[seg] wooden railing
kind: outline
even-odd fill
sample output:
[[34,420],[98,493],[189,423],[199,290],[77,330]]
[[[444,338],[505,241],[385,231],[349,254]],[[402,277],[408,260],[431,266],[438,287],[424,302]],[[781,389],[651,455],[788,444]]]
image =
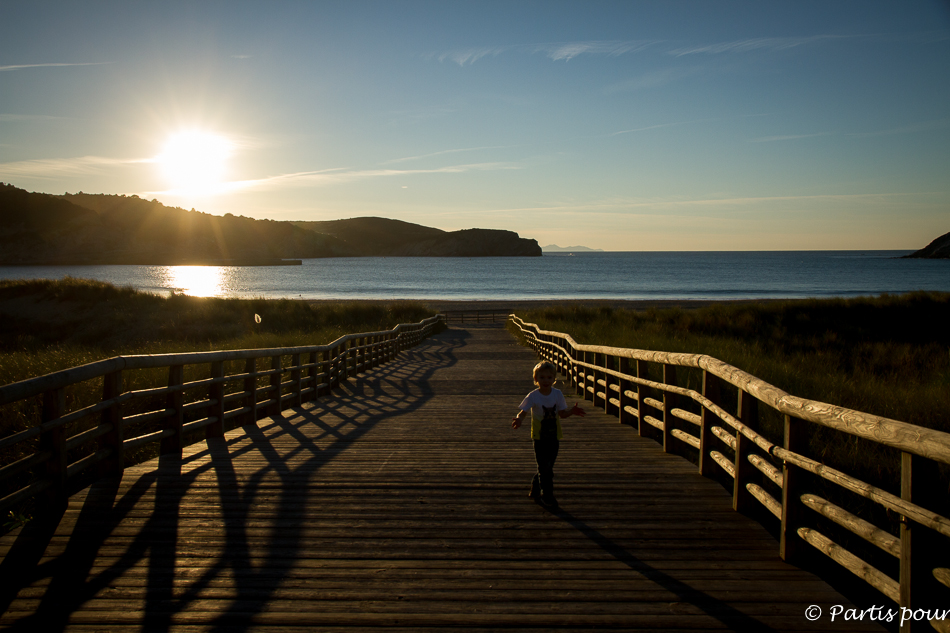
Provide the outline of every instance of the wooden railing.
[[[0,501],[0,513],[5,513],[33,497],[38,510],[63,504],[84,478],[120,473],[135,450],[157,442],[160,454],[181,453],[182,447],[203,438],[192,434],[203,429],[205,437],[221,437],[227,429],[249,424],[325,394],[342,382],[388,361],[429,335],[445,318],[438,315],[414,324],[401,324],[389,331],[346,335],[327,345],[300,347],[153,355],[119,356],[0,387],[0,406],[21,404],[21,410],[34,410],[39,417],[36,423],[0,439],[0,451],[15,458],[0,469],[0,482],[6,495]],[[66,391],[86,383],[87,391],[100,385],[102,398],[68,412]],[[167,386],[154,386],[157,380],[141,379],[137,372],[167,372]],[[125,391],[124,383],[143,382],[146,388]],[[269,368],[261,368],[258,361],[269,361]]]
[[503,323],[508,320],[509,310],[504,310],[497,309],[493,310],[469,310],[443,311],[447,323]]
[[[898,604],[898,617],[907,616],[902,630],[950,630],[948,619],[921,622],[919,609],[950,609],[949,520],[932,509],[947,503],[946,483],[940,490],[938,468],[950,463],[950,434],[837,406],[795,397],[731,365],[706,355],[661,352],[578,344],[567,334],[543,330],[511,314],[511,321],[541,358],[553,362],[578,392],[646,435],[653,435],[667,452],[682,453],[685,446],[692,447],[700,474],[732,481],[733,509],[746,512],[757,502],[778,520],[779,554],[787,561],[800,562],[807,544],[828,556]],[[827,427],[900,452],[900,481],[891,484],[897,495],[808,457],[809,439],[817,427]],[[878,505],[900,517],[899,536],[814,493],[821,486],[846,496],[845,490],[866,500],[856,505]],[[850,532],[884,552],[896,574],[882,572],[815,528],[819,515],[823,523]],[[780,414],[785,438],[777,445],[758,432],[760,403]],[[701,391],[682,386],[676,372],[701,371]],[[738,395],[734,408],[723,401],[721,386],[733,385]]]

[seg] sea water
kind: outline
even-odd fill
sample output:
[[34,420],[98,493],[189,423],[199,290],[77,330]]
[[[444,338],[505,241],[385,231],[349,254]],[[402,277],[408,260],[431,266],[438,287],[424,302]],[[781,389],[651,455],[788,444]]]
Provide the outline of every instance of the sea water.
[[628,252],[549,254],[542,257],[442,258],[337,258],[303,260],[301,266],[252,267],[107,265],[91,266],[0,266],[0,279],[62,278],[66,276],[95,279],[157,293],[181,292],[198,296],[327,299],[513,300],[528,299],[727,299],[852,297],[923,290],[950,291],[950,260],[900,259],[911,251],[774,251],[766,252]]

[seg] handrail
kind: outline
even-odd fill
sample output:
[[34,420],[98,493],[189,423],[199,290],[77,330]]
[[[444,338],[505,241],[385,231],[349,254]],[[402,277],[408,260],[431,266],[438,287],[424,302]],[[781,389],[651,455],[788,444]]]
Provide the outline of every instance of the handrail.
[[[545,330],[511,313],[509,320],[541,358],[553,362],[580,394],[636,428],[641,436],[655,436],[666,452],[698,451],[698,469],[703,476],[732,479],[733,508],[744,512],[757,502],[779,519],[780,556],[790,562],[803,562],[809,544],[865,581],[903,608],[917,610],[946,605],[950,596],[950,548],[945,538],[950,537],[950,520],[933,510],[945,499],[937,485],[937,464],[950,464],[950,434],[871,414],[795,396],[712,356],[579,344],[569,334]],[[808,457],[809,424],[815,424],[901,451],[901,495],[895,495]],[[900,538],[805,489],[812,484],[806,477],[818,478],[900,515]],[[877,569],[814,528],[819,516],[898,558],[900,571],[896,579]],[[784,439],[780,446],[757,432],[759,402],[783,415]],[[702,392],[677,385],[676,368],[702,370]],[[720,397],[720,381],[736,387],[739,399],[730,413]],[[663,380],[647,379],[649,364],[660,365]],[[764,488],[767,484],[782,488],[778,500]],[[681,409],[687,400],[695,403],[700,414]],[[901,628],[911,630],[912,620]],[[678,429],[679,420],[688,424]]]
[[[282,410],[328,393],[339,384],[395,358],[401,350],[412,348],[446,321],[441,313],[416,323],[398,324],[393,330],[347,334],[326,345],[147,355],[118,356],[0,387],[0,407],[41,397],[40,418],[35,424],[0,438],[0,450],[15,454],[0,470],[0,513],[42,494],[40,506],[49,509],[65,503],[70,492],[79,486],[79,474],[95,465],[98,477],[121,472],[132,456],[130,451],[158,441],[160,454],[178,453],[189,443],[187,435],[204,428],[204,438],[219,437],[229,428],[255,423],[260,417],[278,414]],[[92,380],[102,380],[102,396],[99,401],[67,412],[65,388]],[[132,382],[124,376],[136,371],[167,369],[167,384],[126,390],[122,384]],[[199,377],[185,381],[185,367]],[[257,367],[261,359],[269,359],[270,368]],[[227,363],[241,365],[228,373]],[[89,424],[92,415],[101,418]]]
[[473,310],[446,310],[441,313],[446,317],[446,323],[451,323],[455,322],[460,323],[470,322],[477,323],[494,323],[498,322],[505,323],[508,319],[509,310],[505,309],[477,309]]

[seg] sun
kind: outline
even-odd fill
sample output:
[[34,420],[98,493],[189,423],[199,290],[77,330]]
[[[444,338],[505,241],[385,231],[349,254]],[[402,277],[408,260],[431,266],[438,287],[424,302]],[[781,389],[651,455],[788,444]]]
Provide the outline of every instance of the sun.
[[177,192],[191,194],[209,194],[220,188],[226,176],[227,162],[233,150],[233,145],[226,137],[198,130],[187,130],[175,134],[169,138],[157,159],[171,188]]

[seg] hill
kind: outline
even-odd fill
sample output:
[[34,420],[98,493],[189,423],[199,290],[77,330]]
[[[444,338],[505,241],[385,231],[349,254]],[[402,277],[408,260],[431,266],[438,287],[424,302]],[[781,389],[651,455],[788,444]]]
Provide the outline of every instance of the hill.
[[942,259],[950,259],[950,233],[946,233],[932,241],[928,246],[909,255],[904,258],[919,258]]
[[391,219],[366,217],[344,220],[313,222],[294,222],[297,226],[327,234],[340,239],[363,255],[382,256],[459,256],[466,257],[489,256],[540,256],[542,252],[536,241],[519,237],[517,233],[511,231],[484,229],[469,229],[449,232],[438,229]]
[[513,232],[473,229],[474,233],[445,231],[382,218],[361,218],[328,222],[300,223],[260,220],[227,214],[220,216],[165,205],[133,196],[77,193],[60,196],[29,192],[0,182],[0,264],[201,264],[238,265],[275,264],[287,259],[381,255],[465,256],[542,254],[535,240],[523,240]]

